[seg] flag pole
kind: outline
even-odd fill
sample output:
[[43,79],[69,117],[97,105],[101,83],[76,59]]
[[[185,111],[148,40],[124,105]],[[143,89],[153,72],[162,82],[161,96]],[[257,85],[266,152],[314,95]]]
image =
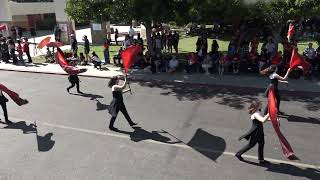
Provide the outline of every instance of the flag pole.
[[131,95],[132,93],[129,81],[127,74],[126,75],[127,82],[129,89]]

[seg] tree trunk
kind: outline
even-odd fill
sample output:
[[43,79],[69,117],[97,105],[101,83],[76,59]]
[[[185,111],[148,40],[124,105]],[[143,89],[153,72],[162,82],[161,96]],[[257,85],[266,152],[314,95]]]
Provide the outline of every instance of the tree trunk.
[[146,35],[147,47],[148,49],[152,49],[152,44],[151,37],[152,29],[151,22],[146,22],[145,25],[146,31]]

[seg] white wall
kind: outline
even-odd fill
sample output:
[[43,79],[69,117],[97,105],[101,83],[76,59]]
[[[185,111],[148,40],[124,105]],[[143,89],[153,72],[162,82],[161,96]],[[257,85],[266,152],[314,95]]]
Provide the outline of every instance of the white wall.
[[12,15],[10,11],[9,4],[8,0],[0,0],[0,21],[12,21]]
[[56,21],[59,22],[66,22],[68,21],[68,17],[64,10],[65,10],[66,6],[66,1],[68,0],[54,0],[53,7],[54,12],[55,10],[56,16]]
[[[26,15],[37,14],[41,14],[54,13],[55,11],[54,7],[54,3],[50,2],[43,2],[37,3],[39,2],[25,3],[18,3],[10,1],[9,4],[12,15],[12,16],[17,15]],[[3,0],[5,1],[7,0]]]

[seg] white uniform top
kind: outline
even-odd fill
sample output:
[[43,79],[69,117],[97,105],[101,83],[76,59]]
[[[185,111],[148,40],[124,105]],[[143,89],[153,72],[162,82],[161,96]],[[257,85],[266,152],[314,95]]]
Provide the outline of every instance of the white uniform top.
[[269,79],[275,79],[275,76],[278,74],[274,72],[274,74],[273,72],[270,76],[269,74]]
[[258,110],[259,111],[257,111],[253,114],[251,116],[251,120],[254,120],[256,116],[259,116],[263,117],[263,116],[262,112]]

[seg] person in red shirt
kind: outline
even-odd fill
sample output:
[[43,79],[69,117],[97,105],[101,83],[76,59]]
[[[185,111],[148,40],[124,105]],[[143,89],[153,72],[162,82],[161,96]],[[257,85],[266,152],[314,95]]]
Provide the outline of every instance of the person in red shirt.
[[22,64],[24,65],[23,53],[23,49],[21,43],[21,41],[19,40],[17,40],[17,44],[18,44],[16,48],[17,53],[18,51],[18,56],[21,63]]
[[28,63],[32,63],[32,59],[30,55],[30,52],[28,40],[27,38],[24,38],[23,48],[23,52],[26,53],[26,54],[28,58]]
[[105,64],[110,64],[110,56],[109,51],[110,41],[107,39],[104,43],[104,52]]

